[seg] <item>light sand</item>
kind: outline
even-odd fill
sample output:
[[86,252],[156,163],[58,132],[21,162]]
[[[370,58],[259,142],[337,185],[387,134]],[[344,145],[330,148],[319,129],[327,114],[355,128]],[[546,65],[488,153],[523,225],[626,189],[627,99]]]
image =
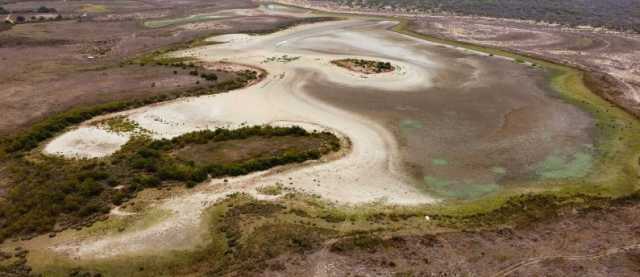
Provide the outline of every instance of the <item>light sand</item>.
[[58,137],[46,145],[43,151],[47,154],[52,155],[59,155],[72,158],[94,158],[107,156],[114,153],[129,140],[130,135],[111,132],[101,128],[92,126],[83,126],[65,133]]

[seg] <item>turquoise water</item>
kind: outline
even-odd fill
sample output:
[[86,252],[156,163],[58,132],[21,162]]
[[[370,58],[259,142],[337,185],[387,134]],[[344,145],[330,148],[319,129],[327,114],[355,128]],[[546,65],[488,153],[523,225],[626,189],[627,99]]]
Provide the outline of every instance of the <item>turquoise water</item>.
[[578,152],[571,155],[551,154],[537,166],[536,174],[540,177],[550,179],[573,178],[584,177],[588,174],[593,162],[593,156],[586,152]]

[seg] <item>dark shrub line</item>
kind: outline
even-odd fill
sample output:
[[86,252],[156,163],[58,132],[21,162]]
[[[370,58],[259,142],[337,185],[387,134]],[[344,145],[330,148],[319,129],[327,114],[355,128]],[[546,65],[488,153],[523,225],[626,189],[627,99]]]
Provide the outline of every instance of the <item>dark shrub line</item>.
[[[165,139],[148,142],[138,148],[135,154],[127,159],[131,168],[142,169],[154,180],[165,181],[179,181],[186,182],[190,185],[204,181],[210,177],[216,178],[226,176],[237,176],[268,169],[276,166],[316,159],[329,152],[338,150],[340,146],[339,140],[332,134],[326,132],[316,133],[310,133],[297,126],[289,127],[256,126],[252,127],[244,127],[236,130],[218,129],[214,131],[206,130],[189,133],[169,140]],[[327,145],[319,149],[312,149],[304,151],[289,151],[277,156],[260,159],[254,159],[238,163],[197,165],[190,161],[183,161],[175,158],[168,154],[173,151],[192,144],[202,144],[232,140],[240,140],[252,137],[276,137],[279,136],[294,136],[319,137],[325,141]]]

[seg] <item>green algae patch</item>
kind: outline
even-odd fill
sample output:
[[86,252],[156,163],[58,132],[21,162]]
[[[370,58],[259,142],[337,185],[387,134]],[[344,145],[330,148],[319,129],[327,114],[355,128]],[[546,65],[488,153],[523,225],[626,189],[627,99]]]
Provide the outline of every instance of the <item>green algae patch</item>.
[[539,164],[537,171],[538,175],[544,178],[578,178],[587,176],[592,165],[593,161],[592,155],[582,152],[578,152],[570,156],[564,155],[553,154],[547,157],[544,161]]
[[500,190],[500,186],[495,183],[477,183],[466,180],[461,181],[445,179],[432,176],[425,176],[423,181],[427,191],[438,197],[442,197],[450,199],[457,199],[462,200],[475,199],[496,192]]
[[432,159],[432,164],[436,166],[446,166],[450,163],[445,159],[441,159],[435,158],[436,159]]
[[420,129],[424,127],[423,123],[417,120],[409,119],[405,119],[400,122],[400,128],[403,130],[407,130]]

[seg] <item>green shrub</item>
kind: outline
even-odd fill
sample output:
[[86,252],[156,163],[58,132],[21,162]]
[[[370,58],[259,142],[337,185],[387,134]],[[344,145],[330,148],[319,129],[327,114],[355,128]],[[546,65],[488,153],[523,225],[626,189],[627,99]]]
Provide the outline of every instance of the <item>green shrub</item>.
[[[5,161],[11,164],[9,180],[13,183],[6,195],[6,201],[0,201],[0,241],[10,236],[17,236],[50,231],[55,225],[70,226],[109,211],[111,205],[119,205],[143,189],[160,186],[163,181],[177,181],[185,183],[187,187],[193,187],[210,177],[238,176],[284,164],[318,158],[324,153],[332,151],[331,147],[326,147],[304,151],[290,151],[278,156],[247,160],[243,162],[220,164],[215,163],[198,165],[191,161],[183,161],[172,156],[172,152],[189,145],[243,139],[254,137],[295,136],[310,136],[321,137],[326,145],[339,144],[337,137],[327,133],[309,133],[299,127],[266,127],[252,126],[233,130],[218,129],[214,131],[208,130],[189,133],[170,139],[156,140],[146,137],[132,139],[111,157],[106,160],[71,160],[37,155],[39,162],[25,159],[20,155],[12,155]],[[122,183],[122,187],[115,186]]]
[[103,186],[94,180],[90,178],[83,180],[78,186],[78,190],[81,195],[86,196],[95,196],[99,194],[103,191]]

